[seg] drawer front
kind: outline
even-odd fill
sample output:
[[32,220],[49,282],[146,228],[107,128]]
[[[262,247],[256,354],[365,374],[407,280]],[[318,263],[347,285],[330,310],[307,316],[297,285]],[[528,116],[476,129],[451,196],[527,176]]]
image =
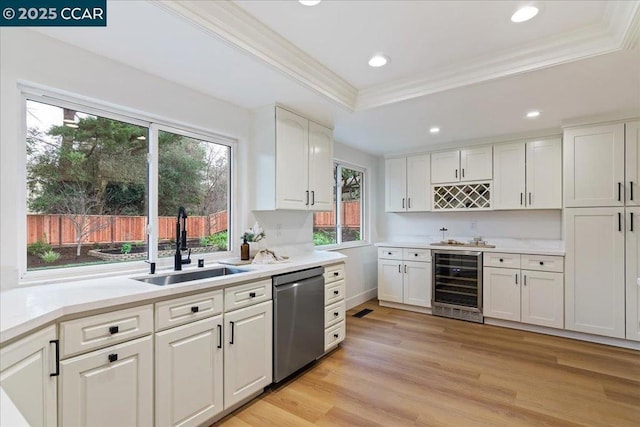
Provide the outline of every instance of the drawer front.
[[224,304],[223,302],[224,294],[222,290],[213,291],[160,302],[155,304],[155,319],[156,331],[188,323],[193,321],[212,316],[222,313]]
[[344,300],[333,304],[325,308],[325,328],[330,327],[344,320],[345,318],[345,305]]
[[326,267],[324,274],[325,283],[329,283],[334,282],[345,279],[345,272],[344,263],[340,264]]
[[388,259],[401,260],[403,255],[403,251],[402,248],[386,247],[382,247],[378,248],[378,258],[384,259]]
[[227,312],[252,305],[272,299],[272,281],[269,279],[238,286],[235,286],[225,289],[224,311]]
[[86,352],[149,334],[153,332],[153,304],[91,316],[60,323],[61,358]]
[[483,264],[485,267],[520,268],[521,264],[521,255],[519,254],[504,253],[490,252],[483,252]]
[[330,328],[326,329],[325,334],[324,347],[325,351],[327,351],[338,344],[344,340],[345,336],[345,322],[343,321],[335,325]]
[[403,259],[406,261],[418,261],[431,262],[431,251],[428,249],[421,249],[405,248],[403,251]]
[[564,257],[560,256],[534,255],[524,255],[523,253],[521,267],[524,270],[544,271],[555,272],[564,272]]
[[335,303],[344,299],[345,285],[344,280],[336,282],[325,285],[325,297],[324,306],[329,305]]

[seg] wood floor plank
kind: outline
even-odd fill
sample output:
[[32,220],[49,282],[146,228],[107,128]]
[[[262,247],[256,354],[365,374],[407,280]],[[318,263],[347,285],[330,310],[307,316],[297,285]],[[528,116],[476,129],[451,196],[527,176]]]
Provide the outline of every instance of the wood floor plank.
[[[640,419],[640,352],[511,329],[454,320],[380,306],[373,300],[347,311],[347,339],[340,347],[285,384],[270,389],[259,398],[219,422],[224,427],[293,426],[546,426],[637,426]],[[361,318],[351,316],[364,308],[373,309],[371,313]]]

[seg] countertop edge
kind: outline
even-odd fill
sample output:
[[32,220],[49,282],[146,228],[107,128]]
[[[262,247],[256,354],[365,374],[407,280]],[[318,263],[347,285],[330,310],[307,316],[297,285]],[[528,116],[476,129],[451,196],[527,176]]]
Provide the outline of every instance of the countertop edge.
[[[64,317],[107,308],[139,303],[141,305],[156,299],[163,298],[179,297],[184,294],[202,291],[220,289],[262,279],[271,278],[272,276],[317,266],[325,266],[343,262],[348,256],[334,252],[324,252],[320,255],[306,255],[297,262],[293,256],[290,262],[274,264],[250,264],[242,267],[251,267],[256,269],[249,273],[237,276],[224,276],[215,280],[205,279],[180,285],[164,286],[148,285],[135,281],[132,277],[144,277],[139,274],[111,278],[132,285],[131,292],[113,297],[99,298],[62,305],[34,315],[24,315],[28,318],[11,321],[11,319],[3,318],[0,327],[0,346],[30,333],[42,327],[55,322]],[[22,292],[26,293],[35,289],[53,285],[37,285],[23,288],[15,288],[3,291],[0,295],[10,292]],[[7,298],[0,298],[0,310],[5,314],[9,308],[5,306]],[[91,282],[91,280],[71,282],[71,284],[81,286],[83,282]],[[133,290],[134,285],[140,287],[139,291]]]
[[521,254],[564,256],[567,252],[563,249],[555,248],[547,248],[515,247],[501,246],[494,248],[467,246],[437,246],[430,243],[410,242],[380,242],[375,244],[376,247],[386,247],[409,248],[439,250],[475,251],[486,252],[512,253]]

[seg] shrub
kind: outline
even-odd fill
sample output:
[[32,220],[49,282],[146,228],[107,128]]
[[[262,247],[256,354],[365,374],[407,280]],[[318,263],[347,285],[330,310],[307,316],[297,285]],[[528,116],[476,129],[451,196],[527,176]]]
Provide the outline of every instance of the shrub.
[[27,251],[30,255],[37,256],[49,251],[52,251],[52,246],[46,242],[46,233],[41,240],[39,239],[34,243],[27,245]]
[[315,246],[319,246],[326,245],[335,244],[336,240],[333,233],[326,232],[326,231],[321,230],[313,233],[313,241]]
[[61,254],[52,250],[49,250],[42,253],[38,256],[46,263],[51,263],[57,261],[61,256]]
[[215,233],[208,236],[205,236],[200,239],[200,244],[203,246],[214,246],[218,248],[218,250],[227,250],[228,234],[226,230],[221,232]]
[[132,244],[130,242],[126,242],[122,244],[121,249],[121,253],[124,254],[128,254],[131,252],[132,248]]

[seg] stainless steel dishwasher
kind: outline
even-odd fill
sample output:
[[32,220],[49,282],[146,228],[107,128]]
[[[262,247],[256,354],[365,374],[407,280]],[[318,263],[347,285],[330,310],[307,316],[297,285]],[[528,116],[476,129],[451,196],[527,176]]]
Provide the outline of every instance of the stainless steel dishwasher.
[[273,281],[274,324],[273,333],[273,379],[275,383],[280,382],[291,374],[320,357],[324,352],[324,289],[323,266],[310,269],[274,276]]

